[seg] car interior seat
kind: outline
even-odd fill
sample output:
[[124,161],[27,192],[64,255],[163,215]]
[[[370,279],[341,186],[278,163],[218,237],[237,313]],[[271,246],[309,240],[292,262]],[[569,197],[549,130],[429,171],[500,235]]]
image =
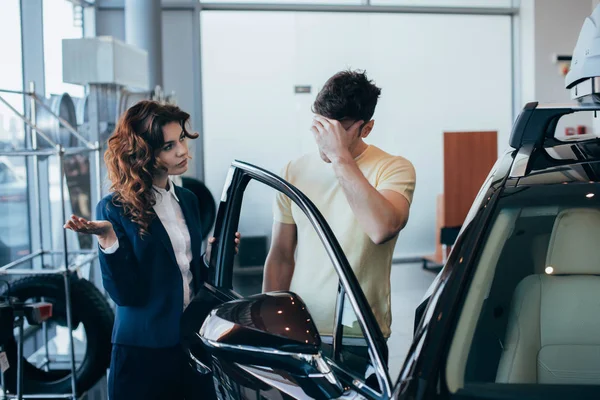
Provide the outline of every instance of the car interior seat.
[[496,377],[497,383],[544,384],[600,384],[600,249],[600,210],[588,208],[571,208],[560,211],[555,219],[546,256],[545,271],[525,277],[517,286],[512,298],[505,341]]

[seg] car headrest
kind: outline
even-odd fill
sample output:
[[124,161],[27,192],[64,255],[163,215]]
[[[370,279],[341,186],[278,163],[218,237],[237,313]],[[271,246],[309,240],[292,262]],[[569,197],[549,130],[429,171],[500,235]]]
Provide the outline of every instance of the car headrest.
[[560,211],[556,218],[550,239],[546,260],[546,274],[585,274],[600,275],[600,210],[588,208],[571,208]]

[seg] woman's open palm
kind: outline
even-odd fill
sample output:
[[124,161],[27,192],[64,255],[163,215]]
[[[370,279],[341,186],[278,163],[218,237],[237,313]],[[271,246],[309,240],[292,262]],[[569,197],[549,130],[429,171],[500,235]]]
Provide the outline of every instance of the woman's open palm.
[[92,234],[100,236],[104,236],[108,234],[113,228],[111,222],[102,220],[98,221],[87,221],[86,219],[79,217],[75,215],[72,215],[70,220],[65,223],[64,228],[72,230],[76,232],[87,234]]

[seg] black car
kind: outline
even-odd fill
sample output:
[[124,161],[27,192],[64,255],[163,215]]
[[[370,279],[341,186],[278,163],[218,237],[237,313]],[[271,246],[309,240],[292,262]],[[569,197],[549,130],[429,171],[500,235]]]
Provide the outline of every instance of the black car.
[[[314,205],[300,191],[276,175],[243,162],[234,162],[228,175],[217,216],[215,231],[216,240],[206,285],[184,314],[185,339],[198,379],[213,377],[217,398],[228,399],[533,399],[600,398],[600,189],[600,139],[561,141],[554,136],[563,115],[596,111],[600,106],[546,106],[530,103],[524,109],[514,125],[509,150],[497,161],[477,196],[448,259],[416,313],[414,339],[399,376],[389,376],[387,344],[344,253],[328,225]],[[265,293],[243,298],[231,289],[234,251],[233,235],[237,230],[244,192],[251,180],[286,194],[308,217],[330,257],[339,278],[337,311],[331,336],[321,336],[301,298],[290,292]],[[350,319],[361,327],[359,335],[348,329]]]

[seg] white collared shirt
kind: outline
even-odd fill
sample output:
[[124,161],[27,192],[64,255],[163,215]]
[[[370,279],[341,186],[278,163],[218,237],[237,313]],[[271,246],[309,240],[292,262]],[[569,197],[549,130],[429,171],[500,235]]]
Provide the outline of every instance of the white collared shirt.
[[[169,180],[169,189],[167,190],[154,186],[156,203],[153,208],[164,227],[169,237],[175,256],[178,265],[182,275],[183,283],[183,308],[185,309],[191,300],[191,284],[193,277],[190,267],[192,256],[190,234],[178,199],[175,193],[173,182]],[[115,253],[119,246],[118,239],[115,243],[106,249],[101,249],[104,253],[109,254]]]

